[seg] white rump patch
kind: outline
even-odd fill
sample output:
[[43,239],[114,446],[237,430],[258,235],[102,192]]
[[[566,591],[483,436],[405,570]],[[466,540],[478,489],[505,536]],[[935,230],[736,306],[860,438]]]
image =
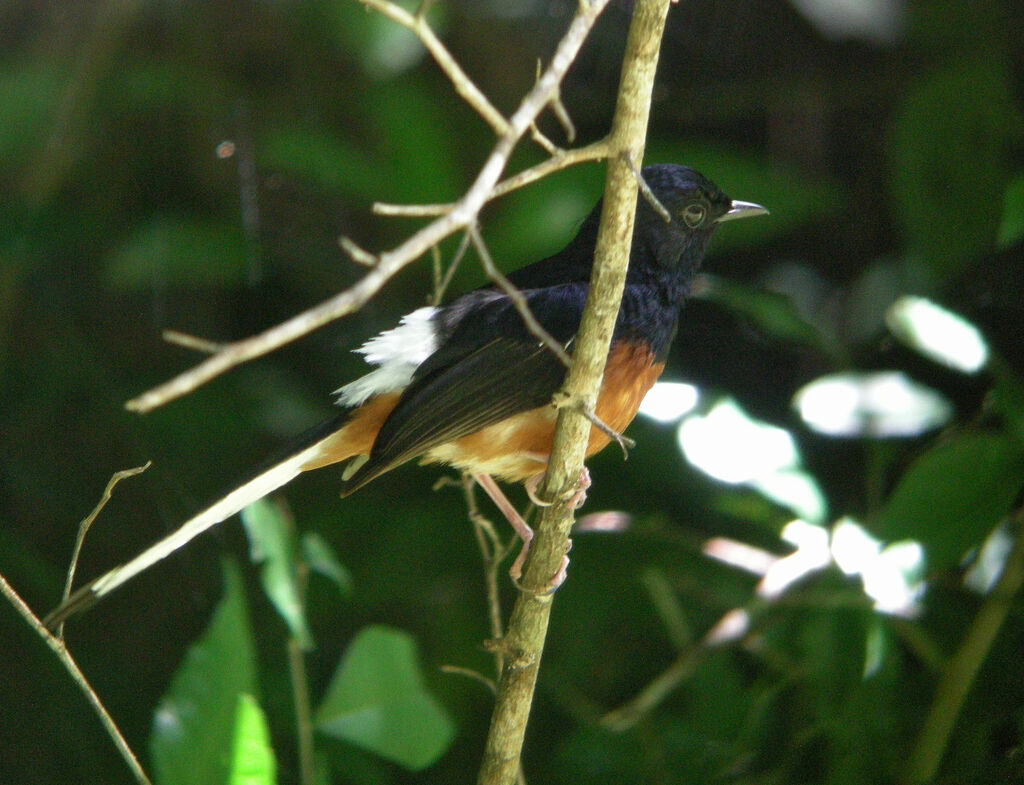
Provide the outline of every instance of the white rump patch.
[[437,349],[437,340],[433,319],[439,309],[427,306],[419,309],[403,317],[397,327],[383,332],[369,340],[355,351],[363,355],[367,363],[380,366],[375,370],[345,385],[336,391],[338,406],[359,406],[372,396],[399,390],[408,385],[416,368]]

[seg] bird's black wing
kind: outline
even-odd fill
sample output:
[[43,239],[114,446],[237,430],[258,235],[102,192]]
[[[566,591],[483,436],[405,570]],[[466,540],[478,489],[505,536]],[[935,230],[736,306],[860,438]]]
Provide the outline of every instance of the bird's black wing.
[[[439,348],[417,370],[411,382],[379,432],[368,460],[343,484],[342,495],[347,495],[381,474],[436,447],[472,433],[514,415],[547,404],[564,380],[566,368],[551,350],[530,333],[509,298],[489,293],[484,301],[471,304]],[[586,285],[568,285],[524,292],[533,315],[557,341],[564,345],[576,334],[586,292]]]

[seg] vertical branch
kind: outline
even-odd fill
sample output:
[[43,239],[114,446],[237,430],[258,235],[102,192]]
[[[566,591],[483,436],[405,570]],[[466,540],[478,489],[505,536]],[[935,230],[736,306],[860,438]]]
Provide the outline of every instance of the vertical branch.
[[591,425],[579,412],[594,409],[625,280],[638,186],[626,158],[642,162],[653,83],[669,0],[637,0],[627,42],[610,142],[610,158],[594,267],[588,297],[562,397],[568,404],[560,412],[543,492],[560,501],[544,510],[525,567],[523,584],[527,589],[517,598],[504,642],[506,657],[479,777],[479,785],[510,785],[515,782],[553,597],[542,589],[550,584],[568,548],[568,536],[572,523],[572,512],[564,502],[572,495],[580,477]]
[[974,679],[988,654],[1016,596],[1024,585],[1024,507],[1015,515],[1016,540],[999,577],[976,616],[959,648],[947,663],[928,714],[905,766],[903,780],[906,785],[918,785],[933,780],[947,748],[949,738]]

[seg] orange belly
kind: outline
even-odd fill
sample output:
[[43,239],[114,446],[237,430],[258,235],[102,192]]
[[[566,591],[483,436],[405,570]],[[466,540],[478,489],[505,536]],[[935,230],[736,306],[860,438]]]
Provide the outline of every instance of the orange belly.
[[[557,411],[551,404],[515,415],[472,434],[428,451],[424,457],[424,462],[441,462],[472,471],[486,473],[508,482],[524,481],[543,471],[552,447]],[[650,351],[633,345],[617,344],[610,354],[595,411],[598,418],[616,432],[622,432],[633,420],[645,395],[662,373],[665,363],[655,363]],[[586,456],[590,456],[605,448],[612,438],[592,425]]]
[[[550,404],[506,418],[469,435],[431,449],[421,459],[428,463],[446,463],[462,469],[488,474],[508,482],[523,481],[544,471],[552,446],[557,410]],[[644,397],[663,371],[664,363],[657,363],[649,350],[633,345],[621,343],[614,346],[610,354],[595,411],[598,418],[616,432],[622,432],[634,418]],[[338,431],[323,441],[320,455],[303,466],[305,471],[369,454],[377,433],[399,400],[399,393],[391,393],[372,399],[355,411],[349,421]],[[586,456],[591,456],[607,446],[611,438],[592,426]]]

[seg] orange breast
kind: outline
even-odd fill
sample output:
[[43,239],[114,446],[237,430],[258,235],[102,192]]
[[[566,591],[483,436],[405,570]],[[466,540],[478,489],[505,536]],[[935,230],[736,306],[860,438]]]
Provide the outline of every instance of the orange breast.
[[[509,482],[523,481],[543,471],[552,447],[557,412],[553,406],[546,405],[513,416],[449,443],[431,449],[423,457],[423,461],[447,463],[459,468],[488,474]],[[622,432],[634,418],[645,395],[663,371],[664,364],[655,362],[650,350],[632,344],[618,343],[611,350],[595,411],[598,418],[615,431]],[[391,393],[372,399],[355,411],[344,426],[322,442],[319,456],[304,465],[303,470],[315,469],[370,453],[378,432],[398,401],[399,393]],[[586,456],[591,456],[607,446],[611,438],[592,426]]]
[[[424,458],[426,462],[442,462],[473,471],[487,473],[509,482],[523,481],[543,471],[551,450],[557,412],[553,406],[547,405],[517,415],[489,426],[475,433],[429,451]],[[634,418],[645,395],[663,371],[664,364],[655,362],[650,350],[631,344],[621,343],[614,346],[610,354],[595,411],[598,418],[615,431],[622,432]],[[592,426],[586,456],[591,456],[607,446],[611,438]]]

